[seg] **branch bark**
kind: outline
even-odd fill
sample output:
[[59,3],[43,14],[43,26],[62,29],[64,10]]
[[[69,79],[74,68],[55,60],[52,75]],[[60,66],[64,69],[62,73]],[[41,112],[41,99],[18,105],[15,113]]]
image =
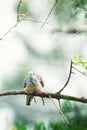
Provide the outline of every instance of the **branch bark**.
[[[39,94],[31,94],[31,95],[37,96],[42,98],[49,98],[50,97],[58,100],[58,99],[63,99],[63,100],[77,101],[77,102],[81,102],[81,103],[87,103],[87,98],[84,97],[74,97],[74,96],[64,95],[64,94],[60,94],[60,93],[46,93],[46,92],[43,92]],[[10,95],[28,95],[28,94],[23,91],[23,90],[15,91],[15,90],[12,90],[12,91],[6,91],[6,92],[2,92],[2,93],[0,93],[0,98],[1,96],[10,96]],[[30,95],[30,94],[29,95]]]

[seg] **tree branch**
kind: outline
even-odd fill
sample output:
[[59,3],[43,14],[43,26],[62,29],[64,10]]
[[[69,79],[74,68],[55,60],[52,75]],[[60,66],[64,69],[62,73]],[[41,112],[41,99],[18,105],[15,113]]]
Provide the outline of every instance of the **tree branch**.
[[[83,103],[87,103],[87,98],[81,97],[76,97],[62,94],[58,93],[47,93],[43,92],[39,94],[30,94],[30,95],[37,96],[43,98],[49,98],[49,96],[52,98],[59,100],[58,99],[68,100],[75,101]],[[22,90],[17,91],[13,90],[11,91],[9,91],[0,93],[0,97],[3,96],[17,95],[29,95],[26,93]]]
[[66,82],[63,87],[59,90],[60,91],[56,93],[61,93],[65,88],[68,84],[70,80],[72,72],[72,59],[71,61],[70,68],[69,75]]

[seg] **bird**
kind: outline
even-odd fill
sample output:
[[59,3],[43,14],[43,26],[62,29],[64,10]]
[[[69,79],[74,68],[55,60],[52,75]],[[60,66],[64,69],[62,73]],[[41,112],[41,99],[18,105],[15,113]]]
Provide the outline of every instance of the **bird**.
[[[44,83],[42,77],[41,76],[36,74],[32,71],[29,71],[27,76],[25,77],[24,82],[24,91],[28,94],[34,94],[34,93],[38,94],[42,92],[43,92]],[[31,102],[34,97],[33,95],[27,95],[26,100],[26,105],[31,105]],[[42,98],[42,100],[43,100],[43,99]]]

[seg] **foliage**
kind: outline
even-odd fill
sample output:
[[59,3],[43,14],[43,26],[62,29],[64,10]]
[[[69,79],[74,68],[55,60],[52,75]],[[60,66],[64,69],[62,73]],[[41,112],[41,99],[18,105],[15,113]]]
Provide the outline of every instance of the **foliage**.
[[[70,123],[70,126],[69,124],[65,124],[67,123],[62,121],[63,120],[52,120],[47,124],[46,124],[43,122],[38,122],[32,126],[33,128],[33,130],[80,130],[84,129],[82,130],[87,130],[87,113],[85,108],[84,107],[85,114],[82,113],[83,107],[85,106],[80,107],[76,104],[73,103],[72,105],[69,101],[64,101],[62,105],[62,109],[64,114],[68,116],[67,117]],[[19,121],[15,121],[15,125],[14,129],[10,129],[13,130],[27,130],[27,128],[25,124],[26,123],[22,123]],[[71,116],[71,112],[72,110],[72,114]],[[28,127],[31,128],[31,126]]]
[[62,123],[60,122],[50,122],[48,126],[48,129],[53,130],[59,130],[57,129],[62,130]]
[[36,124],[36,126],[33,128],[37,128],[35,127],[38,126],[39,129],[34,129],[37,130],[45,130],[43,129],[41,129],[40,125],[41,127],[41,124],[43,124],[44,128],[46,128],[46,130],[83,130],[81,129],[86,130],[87,130],[87,114],[85,114],[85,115],[81,113],[81,110],[84,108],[79,108],[78,106],[74,104],[73,108],[72,105],[68,105],[70,106],[68,108],[66,104],[70,103],[69,104],[71,103],[68,102],[64,102],[63,106],[63,110],[65,108],[64,112],[65,111],[66,114],[66,109],[68,114],[71,110],[72,108],[73,114],[72,118],[71,115],[69,116],[68,117],[70,124],[71,125],[67,125],[65,122],[59,121],[52,121],[48,124],[47,129],[46,127],[44,123],[42,123],[40,124],[41,123]]
[[73,57],[73,64],[82,66],[87,72],[87,63],[84,59],[82,55],[79,56],[75,55]]
[[36,125],[35,123],[34,130],[46,130],[46,127],[44,123],[37,123]]
[[84,10],[84,14],[86,17],[87,11],[86,7],[87,3],[87,0],[59,0],[55,9],[55,15],[58,20],[59,21],[63,23],[67,23],[65,24],[70,23],[72,23],[74,21],[75,24],[75,19],[76,21],[79,14],[82,10]]
[[[70,23],[72,23],[74,20],[74,24],[76,19],[77,21],[78,16],[82,10],[83,12],[84,10],[84,17],[85,15],[84,19],[86,19],[87,17],[87,10],[86,8],[87,0],[58,0],[57,4],[56,5],[52,11],[54,11],[54,15],[56,19],[55,20],[59,23],[67,23],[65,24]],[[34,14],[33,10],[35,9],[31,10],[33,9],[29,7],[31,6],[29,1],[27,0],[22,1],[22,4],[21,4],[19,13],[23,15],[27,13],[29,13],[29,15],[35,17],[33,18],[37,18],[39,17],[35,14]],[[51,1],[48,0],[49,5],[51,5]],[[16,9],[17,7],[17,5],[16,4],[15,10],[18,10]],[[48,5],[45,7],[48,8]],[[52,14],[53,13],[49,14],[52,15]],[[42,4],[41,6],[43,6]]]
[[[35,130],[83,130],[81,129],[86,130],[87,130],[87,124],[86,120],[87,122],[87,117],[80,115],[82,116],[78,116],[71,119],[71,125],[67,125],[67,124],[61,121],[52,121],[48,124],[47,128],[45,124],[46,123],[39,123],[35,124],[34,128],[32,129]],[[20,124],[22,123],[17,122],[15,125],[14,129],[10,129],[13,130],[27,130],[25,124]]]
[[26,130],[26,126],[18,122],[16,122],[16,126],[17,130]]
[[[27,127],[23,124],[17,121],[16,120],[14,130],[27,130]],[[11,130],[13,130],[12,128]]]
[[71,112],[72,108],[72,105],[70,101],[68,100],[66,101],[64,101],[62,105],[62,109],[63,113],[66,113]]

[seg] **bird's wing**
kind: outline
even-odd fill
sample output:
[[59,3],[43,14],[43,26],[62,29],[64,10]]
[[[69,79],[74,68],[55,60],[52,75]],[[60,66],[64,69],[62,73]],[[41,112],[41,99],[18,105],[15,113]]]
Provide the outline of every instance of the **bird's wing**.
[[43,88],[44,86],[44,82],[41,76],[40,75],[36,75],[36,77],[39,81],[41,84]]
[[27,83],[27,81],[28,77],[27,76],[24,80],[24,89],[26,87]]

